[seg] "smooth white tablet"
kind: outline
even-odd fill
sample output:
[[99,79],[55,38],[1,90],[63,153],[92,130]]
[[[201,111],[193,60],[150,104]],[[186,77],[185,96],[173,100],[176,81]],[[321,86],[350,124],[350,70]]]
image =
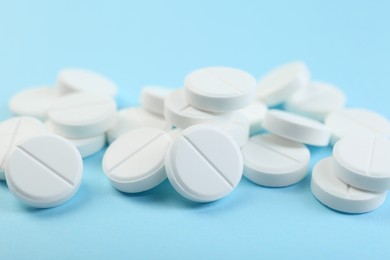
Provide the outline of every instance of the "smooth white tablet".
[[186,101],[183,88],[176,90],[166,97],[165,101],[165,105],[164,114],[166,120],[173,125],[180,128],[184,129],[190,126],[197,124],[201,124],[224,123],[229,122],[233,117],[234,113],[230,112],[226,113],[216,113],[208,112],[197,109],[193,107]]
[[341,138],[345,136],[355,135],[366,136],[364,135],[381,136],[386,138],[390,138],[390,123],[388,119],[379,114],[369,110],[363,109],[351,108],[349,109],[345,109],[329,114],[325,119],[324,123],[330,130],[332,134],[331,139],[331,144],[333,145]]
[[62,137],[55,135],[42,135],[30,138],[17,145],[11,154],[7,165],[6,172],[7,183],[10,190],[16,197],[24,203],[33,207],[41,208],[45,208],[57,206],[70,199],[76,192],[82,180],[83,164],[81,156],[75,147]]
[[118,111],[116,114],[114,123],[107,132],[107,139],[110,144],[122,135],[131,130],[144,127],[150,127],[157,128],[163,130],[171,130],[171,125],[164,118],[157,115],[149,112],[142,108],[135,107],[133,108],[126,108]]
[[[96,153],[102,149],[105,146],[106,142],[106,136],[104,133],[97,136],[90,137],[86,138],[64,138],[67,140],[77,148],[83,158],[89,157],[90,156]],[[56,133],[50,121],[45,121],[45,125],[49,132],[53,133],[54,134],[61,135],[58,133]]]
[[330,84],[319,82],[310,82],[308,86],[299,91],[290,97],[285,104],[284,108],[288,111],[302,115],[316,120],[323,121],[329,113],[343,109],[345,107],[346,99],[345,94],[338,88]]
[[330,136],[330,131],[322,124],[317,121],[287,112],[279,110],[274,109],[268,111],[265,116],[263,125],[265,129],[274,134],[298,142],[304,143],[309,145],[318,146],[327,146],[329,142]]
[[376,193],[355,188],[341,181],[335,174],[332,165],[333,158],[329,157],[318,162],[313,168],[311,180],[311,190],[313,194],[320,202],[328,207],[338,211],[349,213],[363,213],[371,211],[381,206],[384,202],[387,194],[386,192]]
[[264,102],[270,106],[274,106],[280,104],[284,102],[293,94],[300,89],[304,87],[309,83],[310,79],[310,73],[305,63],[299,61],[286,64],[274,69],[266,75],[258,82],[257,93],[257,98]]
[[348,184],[358,188],[371,191],[382,192],[390,189],[390,162],[389,158],[390,152],[390,140],[381,137],[369,136],[348,136],[350,137],[345,137],[338,141],[334,147],[333,152],[335,172],[336,176]]
[[221,125],[221,129],[231,136],[236,142],[240,148],[241,147],[244,146],[248,141],[250,133],[250,125],[248,119],[245,117],[240,113],[235,113],[235,114],[231,122]]
[[115,84],[111,80],[104,76],[92,71],[84,69],[74,68],[70,68],[68,69],[64,69],[60,71],[58,77],[57,82],[57,86],[61,94],[68,94],[74,92],[90,92],[96,94],[105,96],[114,97],[117,92],[117,88]]
[[164,115],[164,101],[165,97],[169,95],[173,90],[172,89],[156,86],[146,86],[148,87],[143,87],[141,93],[141,104],[143,108],[150,112],[160,116],[163,117]]
[[114,187],[123,192],[134,193],[148,190],[156,186],[166,179],[165,166],[165,159],[166,153],[171,142],[170,136],[165,132],[159,129],[151,128],[140,128],[129,132],[119,138],[109,146],[104,156],[102,165],[104,171]]
[[256,80],[253,76],[246,72],[238,69],[225,67],[210,67],[197,70],[189,74],[185,79],[185,93],[188,103],[199,109],[212,112],[225,112],[234,111],[245,107],[251,104],[255,98],[256,84]]
[[110,128],[115,119],[116,105],[115,101],[111,98],[84,92],[70,94],[59,99],[51,106],[48,112],[48,117],[52,124],[56,132],[63,136],[73,138],[85,138],[100,135]]
[[9,108],[12,114],[19,116],[31,116],[39,119],[43,121],[47,119],[47,113],[49,108],[60,96],[57,88],[51,87],[36,87],[24,90],[14,95],[9,102]]
[[243,116],[246,117],[249,122],[250,126],[250,135],[253,135],[259,133],[262,129],[263,131],[262,123],[264,119],[265,113],[267,112],[268,108],[263,102],[256,100],[252,103],[252,104],[238,111],[238,113],[242,113]]
[[294,184],[302,180],[307,175],[310,159],[310,151],[305,145],[271,134],[267,134],[263,135],[258,135],[250,138],[248,142],[242,149],[245,167],[244,176],[253,182],[262,186],[275,187],[282,187]]
[[31,117],[26,117],[17,117],[9,119],[5,121],[0,124],[0,180],[5,180],[5,175],[4,173],[6,165],[7,164],[9,155],[18,143],[26,138],[36,135],[42,134],[47,132],[47,130],[42,122],[35,118]]
[[167,174],[170,182],[177,192],[187,199],[199,202],[211,202],[222,198],[226,196],[236,188],[241,178],[243,170],[243,161],[240,149],[234,140],[228,135],[219,129],[208,125],[196,125],[183,130],[179,136],[173,143],[168,151],[165,163]]

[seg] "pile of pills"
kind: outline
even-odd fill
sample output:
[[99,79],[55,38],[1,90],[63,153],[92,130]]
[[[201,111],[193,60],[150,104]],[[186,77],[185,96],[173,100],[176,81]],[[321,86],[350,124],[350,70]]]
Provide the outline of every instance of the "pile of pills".
[[309,70],[303,62],[291,62],[274,69],[258,81],[250,74],[239,69],[224,67],[209,67],[196,70],[185,77],[183,89],[172,89],[155,86],[143,87],[140,100],[141,106],[118,109],[114,98],[117,92],[115,84],[105,77],[94,72],[80,69],[66,69],[60,72],[55,87],[40,87],[28,89],[15,95],[9,102],[9,107],[15,117],[0,123],[0,179],[6,180],[10,191],[26,205],[43,208],[61,205],[75,194],[82,181],[83,163],[82,159],[98,152],[108,143],[102,162],[102,168],[112,186],[123,192],[132,193],[142,192],[154,188],[168,178],[172,186],[181,196],[196,202],[210,202],[223,198],[236,189],[243,175],[252,182],[265,187],[285,187],[298,183],[308,174],[311,155],[307,146],[323,147],[333,145],[333,155],[316,163],[311,175],[311,191],[322,204],[338,211],[350,213],[364,213],[375,209],[382,205],[390,188],[390,161],[386,158],[390,151],[390,122],[384,117],[367,109],[345,108],[346,98],[341,90],[330,84],[312,81]]

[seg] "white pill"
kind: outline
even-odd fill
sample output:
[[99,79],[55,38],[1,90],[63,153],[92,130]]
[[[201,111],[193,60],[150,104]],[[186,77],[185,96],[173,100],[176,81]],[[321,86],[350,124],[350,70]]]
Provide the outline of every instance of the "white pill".
[[39,119],[43,121],[46,120],[48,110],[50,107],[60,96],[57,88],[49,87],[36,87],[24,90],[18,93],[12,97],[9,103],[9,108],[11,112],[15,115],[20,116],[31,116]]
[[239,147],[241,147],[245,145],[248,141],[250,133],[250,127],[249,122],[246,117],[245,117],[240,113],[235,113],[235,114],[231,122],[224,124],[220,125],[216,125],[216,126],[220,126],[222,130],[228,134],[235,140]]
[[163,117],[164,115],[164,100],[172,91],[172,89],[164,88],[165,87],[152,86],[148,86],[143,88],[142,87],[141,98],[141,104],[143,108],[150,112],[160,116]]
[[318,162],[313,168],[311,180],[311,189],[314,196],[322,203],[328,207],[338,211],[349,213],[363,213],[371,211],[381,206],[385,200],[387,194],[386,192],[376,193],[355,188],[341,181],[335,174],[332,165],[333,158],[329,157]]
[[234,114],[232,112],[224,113],[215,113],[203,111],[195,108],[188,104],[185,98],[184,91],[183,89],[176,90],[166,97],[165,102],[165,107],[164,114],[167,121],[177,127],[184,129],[190,126],[197,124],[201,124],[224,123],[229,122],[233,117]]
[[[83,159],[94,154],[101,150],[105,145],[106,143],[106,136],[105,134],[101,134],[96,136],[85,138],[64,138],[67,140],[77,148],[77,149],[80,153]],[[50,121],[46,121],[45,124],[46,127],[49,131],[50,132],[54,134],[61,135],[58,133],[56,133]]]
[[83,164],[81,156],[74,146],[62,137],[55,135],[42,135],[30,138],[17,145],[11,154],[7,165],[6,172],[7,183],[10,190],[16,197],[26,204],[33,207],[44,208],[57,206],[63,203],[72,197],[78,189],[82,179]]
[[140,128],[129,132],[119,138],[109,146],[104,156],[102,165],[104,171],[114,187],[120,191],[132,193],[146,191],[156,186],[166,179],[165,166],[165,159],[166,153],[171,142],[170,136],[165,132],[159,129],[151,128]]
[[64,69],[60,71],[58,77],[57,82],[57,86],[61,94],[68,94],[72,92],[90,92],[96,94],[105,96],[114,97],[117,92],[117,88],[115,84],[109,79],[104,76],[90,70],[74,68]]
[[324,123],[330,130],[332,134],[331,139],[331,144],[333,145],[341,138],[345,136],[356,135],[364,136],[366,135],[381,136],[386,138],[390,138],[390,124],[389,120],[381,115],[369,110],[363,109],[350,108],[331,113],[325,119]]
[[80,92],[67,95],[57,100],[49,109],[48,116],[56,132],[63,136],[73,138],[83,138],[95,136],[102,134],[111,127],[115,120],[116,104],[113,99],[84,92]]
[[330,133],[328,129],[322,124],[317,121],[287,112],[279,110],[274,109],[270,110],[266,113],[263,125],[265,129],[274,134],[294,141],[316,146],[324,146],[328,145],[330,137]]
[[251,137],[246,145],[242,149],[245,167],[244,176],[253,182],[262,186],[275,187],[280,187],[292,185],[302,180],[307,175],[310,158],[310,151],[305,145],[271,134],[265,134]]
[[167,123],[164,118],[157,115],[149,112],[142,108],[134,108],[126,108],[118,111],[115,117],[115,121],[114,123],[107,132],[107,138],[109,143],[111,143],[124,134],[131,130],[144,127],[150,127],[157,128],[163,130],[171,130],[171,124]]
[[256,79],[247,72],[237,69],[225,67],[210,67],[197,70],[188,75],[185,79],[185,92],[188,103],[199,109],[212,112],[227,112],[237,110],[245,107],[251,104],[255,98],[256,84]]
[[244,117],[246,117],[249,122],[250,126],[250,135],[253,135],[258,133],[262,130],[263,130],[262,124],[264,119],[265,113],[267,112],[268,108],[263,102],[255,100],[251,105],[250,105],[238,111],[240,114],[241,112]]
[[17,117],[9,119],[5,121],[0,124],[0,180],[5,180],[5,175],[4,171],[10,154],[18,143],[23,140],[32,136],[42,134],[47,132],[46,128],[42,122],[35,118],[22,116],[24,117]]
[[345,107],[346,99],[345,95],[341,90],[334,86],[326,83],[318,82],[310,82],[308,86],[299,91],[289,98],[285,104],[284,107],[286,110],[292,112],[321,121],[323,121],[329,113],[343,109]]
[[334,147],[333,152],[335,172],[336,176],[348,184],[358,188],[371,191],[382,192],[390,189],[390,162],[389,158],[390,150],[390,140],[381,137],[369,136],[348,136],[350,137],[345,137],[338,141]]
[[243,170],[243,161],[240,149],[233,139],[228,135],[217,128],[206,125],[196,125],[183,130],[179,136],[173,143],[168,151],[165,163],[167,174],[170,182],[177,192],[187,199],[199,202],[208,202],[217,200],[223,198],[236,188],[241,178]]
[[257,98],[264,102],[270,106],[274,106],[280,104],[284,102],[294,93],[309,83],[310,77],[310,73],[305,63],[297,61],[285,64],[273,70],[263,77],[258,83],[257,94]]

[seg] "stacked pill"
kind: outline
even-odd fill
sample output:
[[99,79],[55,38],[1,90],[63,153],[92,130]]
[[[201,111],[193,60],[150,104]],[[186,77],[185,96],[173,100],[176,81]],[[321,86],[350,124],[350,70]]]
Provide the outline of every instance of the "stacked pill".
[[355,108],[345,108],[346,98],[341,90],[330,84],[313,80],[305,63],[297,61],[285,64],[272,70],[258,81],[250,74],[240,69],[227,67],[206,67],[191,72],[184,79],[182,88],[174,89],[157,86],[147,86],[142,89],[139,107],[127,107],[117,111],[115,99],[116,87],[110,80],[96,73],[80,69],[65,69],[60,72],[56,87],[41,87],[27,90],[17,94],[10,100],[9,109],[17,116],[0,124],[0,178],[6,179],[11,191],[23,202],[34,207],[50,207],[59,205],[72,197],[81,183],[82,169],[82,158],[91,155],[103,148],[107,140],[109,144],[102,161],[103,171],[114,188],[127,193],[136,193],[152,189],[167,179],[178,193],[185,198],[197,202],[210,202],[224,198],[237,188],[242,176],[262,187],[284,187],[296,184],[308,175],[311,156],[308,146],[324,147],[333,144],[333,155],[316,163],[312,171],[311,184],[312,193],[323,204],[338,211],[350,213],[364,213],[378,208],[385,200],[390,184],[390,163],[386,157],[390,150],[390,123],[386,118],[372,111]]

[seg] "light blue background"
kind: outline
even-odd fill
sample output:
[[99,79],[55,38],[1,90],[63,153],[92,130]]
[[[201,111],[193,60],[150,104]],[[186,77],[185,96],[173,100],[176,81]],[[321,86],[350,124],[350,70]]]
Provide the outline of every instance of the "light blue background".
[[[275,66],[298,58],[308,63],[314,79],[335,83],[347,93],[349,106],[365,107],[377,111],[390,118],[389,102],[390,90],[390,3],[385,1],[65,1],[0,1],[0,120],[9,117],[7,102],[14,93],[29,86],[55,83],[57,72],[62,68],[72,66],[84,67],[106,74],[120,86],[120,106],[137,105],[141,86],[148,84],[157,84],[180,88],[186,74],[200,66],[223,65],[241,68],[259,77]],[[195,204],[182,199],[167,182],[149,192],[135,195],[125,195],[113,189],[101,170],[102,152],[86,160],[82,187],[71,201],[57,208],[42,210],[29,209],[18,202],[4,183],[0,183],[0,259],[105,259],[229,259],[258,258],[332,259],[337,258],[361,259],[390,257],[390,200],[375,212],[359,215],[342,214],[331,210],[318,203],[311,193],[309,176],[295,186],[277,189],[263,188],[243,179],[236,191],[223,200],[208,204]],[[312,164],[331,153],[331,148],[313,150]]]

